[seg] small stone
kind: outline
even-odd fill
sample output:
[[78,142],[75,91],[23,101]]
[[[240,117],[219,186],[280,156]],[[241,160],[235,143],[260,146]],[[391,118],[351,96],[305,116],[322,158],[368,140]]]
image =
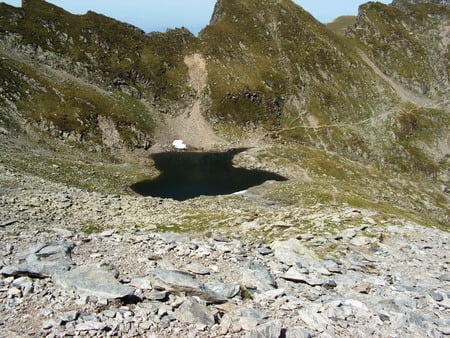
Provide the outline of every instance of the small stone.
[[273,253],[273,252],[270,248],[266,247],[261,247],[263,248],[259,248],[258,251],[261,255],[265,256]]
[[285,228],[289,228],[293,225],[285,222],[279,221],[272,224],[273,227]]
[[52,320],[47,320],[42,323],[42,327],[45,331],[46,330],[50,329],[56,325],[56,323]]
[[255,328],[252,331],[247,337],[252,338],[276,338],[281,337],[282,330],[282,326],[281,321],[277,320],[273,320],[263,324],[259,325]]
[[333,280],[330,280],[326,281],[326,282],[322,284],[322,288],[323,287],[328,290],[332,289],[337,287],[337,283]]
[[103,315],[106,317],[110,318],[114,318],[116,316],[117,312],[117,310],[115,309],[108,309],[104,311],[103,310]]
[[445,298],[443,301],[439,302],[439,306],[440,306],[446,309],[450,309],[450,298]]
[[144,298],[151,301],[163,301],[167,299],[168,293],[165,291],[158,291],[160,292],[155,291],[155,292],[146,293],[144,294]]
[[115,230],[113,230],[109,229],[111,230],[106,230],[99,234],[98,236],[101,237],[111,237],[115,232]]
[[214,235],[213,238],[214,241],[219,242],[228,243],[232,241],[232,240],[226,237],[219,235]]
[[259,291],[268,291],[277,288],[277,284],[275,280],[268,269],[264,266],[254,261],[247,261],[242,268],[242,284],[247,288],[252,289],[256,289]]
[[338,264],[335,261],[331,260],[325,260],[323,263],[324,266],[329,272],[334,273],[342,273],[342,271]]
[[274,252],[275,257],[281,262],[285,264],[290,266],[300,264],[304,261],[303,256],[290,249],[284,248],[276,248]]
[[218,283],[220,284],[208,285],[208,286],[211,290],[223,297],[229,299],[233,298],[234,297],[239,294],[240,290],[240,286],[236,284],[222,283]]
[[240,318],[239,319],[239,324],[241,328],[242,329],[246,331],[251,331],[257,327],[261,320],[256,318],[248,317],[242,317]]
[[75,246],[74,242],[66,241],[64,242],[54,242],[43,244],[39,244],[31,248],[27,251],[17,255],[17,259],[23,263],[2,268],[1,273],[8,276],[26,276],[42,278],[51,276],[58,272],[66,271],[72,267],[73,263],[71,257],[71,251]]
[[345,229],[340,235],[342,238],[347,240],[356,237],[357,233],[354,229]]
[[308,274],[303,273],[299,271],[294,267],[291,267],[285,274],[280,277],[289,281],[305,283],[311,286],[319,286],[323,285],[328,282],[325,279],[317,278]]
[[62,322],[65,323],[74,321],[78,318],[79,314],[79,312],[75,310],[67,312],[64,313],[59,317]]
[[73,236],[73,232],[69,230],[60,228],[53,228],[52,231],[58,234],[63,237],[68,238],[69,238]]
[[355,246],[365,246],[369,244],[370,244],[370,239],[366,237],[362,236],[360,236],[351,240],[350,243],[351,244]]
[[134,295],[135,289],[132,287],[123,285],[117,281],[112,273],[97,266],[83,266],[66,272],[53,275],[53,280],[55,284],[66,289],[73,289],[81,295],[92,296],[105,299],[110,299],[121,298]]
[[53,309],[52,309],[47,308],[43,309],[39,311],[39,315],[43,316],[44,317],[48,317],[52,316],[54,312]]
[[153,325],[153,322],[149,321],[144,321],[139,323],[139,328],[145,331],[147,331],[151,329]]
[[260,302],[263,301],[274,300],[283,296],[287,293],[286,292],[284,289],[273,289],[275,290],[271,290],[255,295],[255,300]]
[[15,287],[12,287],[8,289],[7,294],[8,298],[20,298],[22,297],[22,293],[21,290]]
[[206,325],[211,326],[215,324],[215,320],[214,316],[210,310],[206,306],[199,303],[193,298],[189,298],[175,311],[176,318],[180,321],[184,323],[195,324],[200,323]]
[[429,294],[434,300],[438,302],[442,302],[444,299],[444,298],[442,294],[435,291],[431,291]]
[[384,322],[386,322],[390,321],[390,316],[384,313],[379,313],[378,315],[380,319]]
[[270,317],[266,314],[262,312],[252,308],[248,307],[243,307],[245,308],[241,308],[239,312],[241,317],[247,317],[261,319],[266,319]]
[[226,335],[229,331],[233,323],[232,316],[228,314],[225,314],[221,319],[220,323],[220,327],[219,331],[221,335]]
[[170,327],[170,323],[171,321],[169,317],[168,316],[164,316],[161,320],[159,324],[160,327],[164,329],[166,329]]
[[445,335],[450,335],[450,326],[445,326],[447,327],[439,327],[437,328],[439,332]]
[[129,285],[142,290],[152,290],[152,286],[149,278],[147,277],[135,277],[130,281]]
[[311,338],[314,336],[313,333],[304,328],[300,327],[288,327],[285,333],[285,338]]
[[183,243],[188,241],[189,239],[186,235],[174,233],[158,233],[158,235],[157,236],[167,243]]
[[186,270],[192,273],[199,275],[207,275],[211,272],[209,270],[202,265],[198,263],[193,263],[186,265]]
[[216,250],[223,254],[232,252],[235,247],[230,243],[217,242],[215,246]]
[[370,284],[363,284],[355,287],[355,291],[362,294],[369,294],[372,288]]
[[438,277],[439,280],[441,281],[445,281],[450,282],[450,273],[445,273],[447,274],[444,274]]
[[30,294],[33,290],[34,284],[32,279],[28,277],[24,276],[26,277],[21,277],[14,280],[12,284],[14,286],[20,289],[24,297]]
[[343,306],[347,306],[352,307],[356,309],[367,311],[368,311],[368,307],[363,303],[360,301],[353,299],[347,299],[343,302]]
[[206,330],[208,326],[204,324],[200,323],[196,323],[195,326],[196,330],[199,331],[204,331]]
[[104,329],[105,326],[106,325],[98,321],[85,321],[87,322],[80,323],[75,326],[75,329],[78,331],[99,331]]
[[226,298],[219,295],[202,283],[195,279],[195,276],[181,271],[171,270],[157,269],[153,271],[154,280],[159,285],[157,286],[170,292],[180,293],[184,293],[191,296],[197,296],[210,303],[219,303],[226,302]]

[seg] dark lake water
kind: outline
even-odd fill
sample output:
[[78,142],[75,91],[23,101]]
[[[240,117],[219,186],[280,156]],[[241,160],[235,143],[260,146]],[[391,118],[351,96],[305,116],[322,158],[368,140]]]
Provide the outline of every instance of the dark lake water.
[[140,195],[165,198],[170,198],[182,201],[204,195],[212,196],[229,194],[244,190],[263,183],[268,180],[285,181],[286,178],[270,172],[259,170],[251,170],[233,167],[232,160],[235,155],[246,149],[234,149],[226,152],[170,152],[160,153],[152,155],[156,168],[160,171],[160,175],[156,179],[142,181],[131,186],[131,189]]

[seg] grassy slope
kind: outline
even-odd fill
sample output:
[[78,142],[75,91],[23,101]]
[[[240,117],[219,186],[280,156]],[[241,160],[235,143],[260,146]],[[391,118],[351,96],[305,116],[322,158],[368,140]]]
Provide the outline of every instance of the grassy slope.
[[[106,116],[113,120],[122,137],[125,146],[134,147],[142,145],[148,137],[140,139],[140,135],[152,135],[156,124],[147,113],[145,108],[140,101],[126,94],[118,92],[108,94],[103,91],[98,91],[82,82],[75,82],[69,77],[64,80],[57,81],[49,75],[39,71],[39,65],[31,66],[4,56],[0,67],[1,81],[7,85],[6,93],[11,101],[15,101],[17,107],[26,121],[33,121],[41,125],[44,129],[55,128],[60,133],[71,134],[80,141],[85,141],[102,145],[101,134],[98,128],[98,116]],[[8,117],[5,115],[2,122],[6,125]],[[131,131],[135,128],[136,132]]]
[[[113,119],[125,145],[133,147],[147,145],[151,139],[155,128],[154,118],[138,99],[144,97],[156,107],[170,112],[173,102],[177,106],[190,91],[187,85],[187,69],[183,61],[184,55],[196,47],[195,37],[186,30],[182,29],[148,35],[131,26],[91,12],[80,16],[71,14],[55,6],[40,0],[26,1],[23,8],[16,8],[0,3],[0,35],[14,35],[12,44],[27,56],[17,59],[4,54],[0,69],[5,87],[7,81],[13,95],[9,99],[15,103],[26,119],[42,124],[55,126],[60,132],[76,134],[78,139],[101,143],[101,136],[98,126],[98,117],[102,115]],[[70,77],[65,81],[60,81],[42,71],[38,63],[44,63],[55,69],[62,69],[78,77],[80,81]],[[116,78],[125,84],[120,88],[113,84]],[[88,82],[100,87],[100,91],[92,90]]]
[[351,34],[354,40],[378,63],[385,73],[391,75],[405,86],[415,91],[434,98],[448,94],[448,75],[450,71],[450,49],[448,42],[444,44],[445,39],[441,29],[450,21],[450,8],[431,4],[405,4],[406,10],[379,3],[369,3],[361,6],[357,24]]
[[[21,35],[21,44],[36,46],[70,59],[74,64],[78,62],[86,66],[88,71],[92,74],[96,74],[100,72],[101,80],[110,81],[117,77],[133,82],[144,82],[147,90],[151,90],[155,96],[166,97],[170,99],[177,98],[186,90],[185,83],[187,71],[182,58],[190,49],[195,48],[195,37],[186,30],[182,29],[148,35],[136,28],[90,11],[85,15],[73,15],[60,8],[40,0],[32,0],[26,2],[23,9],[15,9],[2,3],[1,11],[8,13],[0,18],[1,28]],[[14,21],[8,18],[17,17]]]
[[334,121],[358,121],[371,115],[373,106],[378,107],[386,105],[388,100],[394,100],[393,93],[372,72],[361,60],[353,48],[349,44],[332,33],[310,15],[291,1],[219,1],[216,7],[216,13],[213,17],[219,18],[201,32],[200,36],[204,53],[213,60],[208,65],[212,102],[211,115],[221,118],[235,120],[242,123],[260,121],[264,122],[269,126],[284,126],[298,123],[307,124],[306,115],[310,114],[322,124]]
[[341,36],[345,36],[345,34],[348,28],[352,26],[356,23],[356,17],[354,16],[341,16],[337,18],[332,22],[327,24],[327,28],[334,32],[336,34]]
[[277,163],[295,173],[297,178],[279,184],[272,189],[262,193],[269,199],[288,205],[295,205],[307,208],[319,205],[339,207],[346,205],[356,209],[362,209],[373,210],[381,214],[397,217],[426,225],[437,226],[449,230],[450,212],[448,208],[449,198],[430,180],[425,180],[420,173],[412,174],[403,174],[390,170],[380,170],[373,166],[360,164],[332,153],[298,145],[278,145],[258,152],[256,156],[260,162],[270,167],[273,163]]

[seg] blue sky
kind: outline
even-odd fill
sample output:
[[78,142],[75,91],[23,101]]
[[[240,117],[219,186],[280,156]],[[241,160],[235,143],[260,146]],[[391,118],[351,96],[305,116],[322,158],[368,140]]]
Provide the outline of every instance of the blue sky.
[[[88,9],[117,19],[124,22],[130,23],[142,29],[147,32],[156,31],[164,31],[168,28],[185,27],[195,34],[207,25],[211,16],[216,0],[130,0],[126,1],[120,0],[48,0],[50,2],[75,14],[84,14]],[[325,23],[331,21],[335,18],[342,15],[356,15],[358,6],[367,1],[361,0],[293,0],[298,4],[311,13],[317,19]],[[16,6],[20,6],[21,0],[10,0],[8,1],[0,1]],[[380,2],[389,3],[392,0]]]

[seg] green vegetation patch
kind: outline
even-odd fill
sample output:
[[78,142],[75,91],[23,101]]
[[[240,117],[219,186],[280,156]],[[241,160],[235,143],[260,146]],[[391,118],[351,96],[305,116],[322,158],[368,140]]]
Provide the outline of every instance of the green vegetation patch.
[[16,103],[24,118],[31,120],[48,129],[54,128],[61,133],[74,134],[79,141],[88,141],[102,145],[101,132],[99,128],[99,117],[107,117],[113,121],[125,146],[133,147],[139,146],[141,142],[139,132],[150,139],[154,133],[155,123],[140,100],[121,92],[112,92],[108,93],[92,86],[70,79],[55,81],[38,71],[39,67],[35,68],[4,58],[0,71],[3,76],[2,82],[7,84],[6,89],[11,101]]
[[341,36],[345,36],[346,33],[348,28],[356,24],[356,16],[341,16],[326,25],[328,29]]

